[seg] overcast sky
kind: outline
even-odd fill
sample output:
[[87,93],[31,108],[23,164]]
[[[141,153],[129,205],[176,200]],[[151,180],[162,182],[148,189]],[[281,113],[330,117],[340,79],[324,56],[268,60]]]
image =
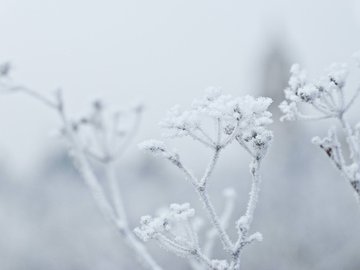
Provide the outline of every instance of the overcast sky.
[[[303,0],[299,1],[279,0],[230,1],[164,0],[95,1],[89,0],[0,0],[0,61],[10,60],[15,66],[13,77],[18,81],[46,94],[59,87],[63,88],[70,112],[75,113],[84,111],[88,102],[95,97],[102,97],[113,105],[126,105],[139,100],[143,101],[147,106],[140,138],[159,135],[157,123],[168,108],[177,103],[185,105],[198,96],[209,86],[222,86],[226,92],[252,94],[258,85],[259,75],[257,71],[263,55],[273,36],[279,36],[297,61],[301,62],[311,71],[318,73],[332,61],[348,61],[352,53],[360,49],[360,7],[356,0]],[[17,168],[31,167],[52,140],[48,135],[57,125],[56,116],[40,105],[23,96],[0,96],[0,159]]]

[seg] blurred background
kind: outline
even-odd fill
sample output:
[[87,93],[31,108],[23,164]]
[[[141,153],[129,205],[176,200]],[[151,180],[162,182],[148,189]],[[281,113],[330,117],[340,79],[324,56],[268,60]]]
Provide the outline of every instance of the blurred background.
[[[235,95],[264,95],[274,98],[273,106],[275,140],[263,168],[263,185],[253,230],[263,232],[264,242],[250,245],[243,253],[243,268],[251,270],[344,269],[360,269],[360,213],[350,188],[320,150],[310,143],[314,135],[324,136],[331,122],[301,123],[279,123],[278,105],[282,99],[291,64],[298,61],[316,78],[331,62],[351,62],[351,55],[360,49],[360,2],[356,0],[313,0],[291,1],[284,0],[224,1],[157,1],[31,0],[0,0],[0,62],[11,61],[14,66],[12,78],[48,96],[54,89],[63,88],[69,114],[76,116],[82,114],[94,98],[100,97],[113,107],[127,107],[136,102],[143,102],[146,106],[139,132],[118,166],[118,175],[133,228],[138,224],[139,217],[169,203],[190,201],[202,216],[201,206],[192,188],[175,169],[162,160],[154,159],[137,150],[137,143],[148,138],[160,138],[161,134],[158,123],[170,107],[176,104],[186,107],[209,86],[219,86],[227,93]],[[60,124],[55,114],[27,97],[19,95],[0,95],[0,269],[9,270],[83,270],[140,269],[131,253],[114,231],[103,219],[87,189],[68,158],[63,143],[50,135]],[[236,146],[224,152],[209,188],[217,209],[221,212],[224,202],[218,191],[232,185],[238,190],[237,207],[234,219],[244,213],[250,182],[247,157]],[[207,150],[187,139],[168,142],[177,148],[197,174],[203,170],[209,157]],[[149,248],[164,269],[190,269],[185,261],[150,244]],[[349,96],[359,83],[359,71],[351,64]],[[358,102],[351,112],[352,120],[357,121],[360,111]]]

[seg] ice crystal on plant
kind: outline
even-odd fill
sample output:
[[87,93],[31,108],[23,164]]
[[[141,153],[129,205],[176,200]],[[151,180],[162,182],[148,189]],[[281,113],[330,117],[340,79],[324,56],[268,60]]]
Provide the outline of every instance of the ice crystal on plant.
[[[203,247],[199,244],[198,233],[200,226],[189,220],[195,216],[195,211],[187,204],[171,204],[169,210],[156,218],[149,217],[143,218],[135,232],[139,237],[145,241],[153,238],[162,247],[180,256],[189,258],[190,262],[201,270],[205,265],[207,269],[222,270],[240,270],[240,251],[248,244],[261,238],[259,233],[248,235],[257,203],[261,180],[259,174],[260,164],[271,143],[273,135],[266,127],[272,123],[271,114],[268,109],[273,100],[263,97],[255,98],[251,96],[237,97],[223,94],[219,89],[211,88],[203,97],[194,101],[189,109],[182,111],[179,106],[173,107],[168,113],[166,117],[160,124],[165,130],[165,136],[172,137],[189,137],[211,149],[213,153],[210,161],[202,177],[196,177],[184,164],[180,159],[179,154],[172,154],[163,142],[154,140],[145,141],[139,147],[156,155],[164,157],[169,160],[180,169],[196,190],[210,220],[212,227],[206,234],[207,240]],[[225,190],[223,194],[226,200],[223,212],[219,217],[214,208],[207,192],[207,183],[212,174],[222,149],[237,141],[243,149],[252,157],[251,167],[252,185],[249,200],[245,215],[235,225],[238,231],[238,239],[233,243],[226,231],[234,208],[235,191],[229,188]],[[209,259],[217,236],[220,240],[226,253],[231,257],[231,261]],[[210,122],[214,125],[217,134],[212,134],[207,131],[205,121]],[[165,230],[164,223],[169,230]]]
[[211,267],[212,265],[213,269],[218,270],[225,270],[229,269],[229,263],[228,265],[227,261],[223,260],[212,260],[211,263]]
[[264,127],[272,123],[271,114],[267,109],[273,101],[269,98],[260,97],[254,98],[250,96],[236,97],[222,94],[220,90],[213,89],[207,92],[203,98],[194,101],[190,109],[183,111],[177,106],[171,109],[164,120],[160,124],[165,130],[164,136],[176,137],[189,136],[195,139],[200,139],[206,144],[210,145],[214,142],[208,138],[202,138],[204,133],[202,129],[203,124],[202,119],[205,117],[210,118],[216,121],[221,119],[223,127],[222,133],[235,136],[246,134],[258,134],[260,139],[264,139],[267,135],[261,136],[267,132]]
[[[140,226],[134,229],[135,234],[144,241],[147,241],[151,239],[156,239],[161,246],[174,252],[182,256],[190,256],[193,251],[195,243],[194,242],[194,230],[189,220],[195,216],[195,210],[191,208],[189,203],[185,203],[183,204],[171,204],[168,209],[164,210],[156,217],[147,216],[143,216],[140,221]],[[179,235],[179,231],[184,233],[180,234]]]
[[[301,69],[299,65],[293,65],[290,71],[289,85],[285,90],[285,100],[278,106],[283,113],[281,120],[287,120],[291,121],[299,119],[311,120],[330,119],[330,118],[338,120],[342,128],[350,154],[349,158],[352,164],[348,165],[344,157],[343,146],[338,139],[334,128],[330,128],[328,132],[328,136],[321,138],[317,136],[313,138],[313,142],[317,145],[324,151],[331,161],[349,182],[360,200],[360,184],[359,180],[360,170],[360,134],[358,125],[351,126],[344,116],[346,112],[350,109],[360,92],[360,88],[358,88],[352,98],[348,101],[345,99],[344,88],[348,77],[349,71],[347,64],[338,63],[334,63],[325,71],[325,75],[314,82],[308,81],[306,75],[305,71]],[[309,113],[303,113],[304,104],[313,110]],[[356,53],[354,56],[359,66],[360,53]]]
[[136,235],[144,241],[148,241],[150,239],[154,238],[156,235],[170,230],[170,226],[169,221],[168,221],[166,216],[162,216],[156,217],[154,218],[148,215],[146,216],[141,217],[140,222],[140,227],[135,228],[134,233],[135,231]]
[[195,210],[191,208],[189,203],[179,204],[174,204],[176,203],[172,204],[171,204],[169,208],[170,210],[170,214],[173,219],[177,221],[184,221],[189,219],[195,215]]
[[140,149],[151,152],[152,153],[156,155],[159,155],[164,153],[167,152],[166,146],[164,142],[159,140],[148,140],[139,144]]

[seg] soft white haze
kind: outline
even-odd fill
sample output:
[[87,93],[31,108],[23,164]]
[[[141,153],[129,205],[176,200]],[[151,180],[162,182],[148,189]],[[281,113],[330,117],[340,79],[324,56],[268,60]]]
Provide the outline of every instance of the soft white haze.
[[[125,105],[140,100],[148,104],[140,137],[158,136],[156,124],[170,104],[181,103],[200,95],[207,86],[222,86],[229,93],[252,93],[259,88],[257,72],[261,65],[259,52],[266,51],[268,43],[275,37],[280,37],[290,52],[314,71],[322,70],[331,61],[345,61],[360,47],[359,20],[360,9],[355,0],[331,1],[324,0],[280,1],[188,1],[110,1],[0,0],[0,61],[10,60],[15,66],[13,78],[46,94],[58,87],[64,88],[65,96],[72,112],[83,111],[91,97],[102,96],[112,104]],[[0,157],[15,167],[29,168],[44,149],[40,144],[45,141],[52,143],[46,135],[56,125],[53,120],[56,116],[27,98],[0,96],[0,120],[2,127],[0,138]]]

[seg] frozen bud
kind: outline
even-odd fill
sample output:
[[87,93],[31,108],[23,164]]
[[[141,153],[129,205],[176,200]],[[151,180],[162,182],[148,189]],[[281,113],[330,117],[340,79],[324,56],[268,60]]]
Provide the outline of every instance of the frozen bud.
[[227,124],[229,125],[226,125],[224,129],[224,133],[228,135],[231,135],[235,129],[235,126],[231,124]]
[[143,142],[138,145],[141,150],[147,151],[151,153],[156,156],[162,156],[168,159],[175,164],[175,165],[180,166],[180,160],[179,155],[175,152],[170,152],[163,141],[155,140],[149,140]]
[[269,107],[273,102],[274,101],[270,98],[266,97],[259,97],[255,99],[252,105],[252,109],[256,114],[260,114],[264,112],[266,112]]
[[249,217],[245,215],[243,216],[241,216],[238,220],[236,224],[238,229],[242,231],[243,230],[248,230],[249,228]]
[[316,145],[319,145],[323,143],[323,139],[318,136],[316,136],[312,138],[312,143]]
[[307,102],[311,102],[315,100],[315,99],[319,97],[319,92],[320,94],[318,87],[312,84],[307,84],[299,88],[297,94],[301,99],[302,101]]
[[236,192],[234,188],[228,187],[230,188],[225,188],[223,191],[223,196],[227,198],[234,198],[236,196]]
[[195,215],[195,210],[192,208],[190,208],[190,204],[189,203],[186,203],[182,204],[171,204],[170,207],[170,214],[174,219],[178,221],[182,221],[187,220]]
[[146,242],[147,241],[155,237],[158,233],[162,233],[169,230],[170,226],[168,221],[166,217],[160,217],[152,218],[152,217],[148,215],[146,216],[141,217],[140,222],[140,227],[138,227],[134,229],[134,233],[141,239]]
[[225,270],[229,269],[229,264],[224,260],[213,260],[212,259],[211,264],[212,269],[217,270]]
[[299,64],[293,64],[290,70],[291,77],[290,75],[289,84],[290,89],[295,90],[303,86],[306,82],[306,73],[305,71],[301,69]]
[[144,224],[149,224],[151,222],[152,218],[151,216],[147,215],[146,216],[142,216],[140,219],[140,223],[143,225]]
[[297,106],[295,102],[288,103],[287,101],[283,101],[279,106],[279,108],[282,112],[284,114],[280,119],[280,121],[285,121],[283,120],[292,121],[296,120],[298,112]]
[[335,130],[335,127],[333,127],[328,130],[328,135],[326,137],[322,138],[321,138],[317,136],[312,139],[312,143],[316,145],[329,145],[337,143],[337,138]]
[[256,153],[261,155],[262,157],[265,153],[272,140],[273,136],[273,135],[271,131],[261,127],[256,128],[250,131],[251,132],[244,133],[243,138],[245,141],[251,143],[252,146]]
[[199,117],[198,112],[193,110],[181,111],[179,106],[175,106],[169,110],[164,120],[160,121],[160,126],[167,131],[163,134],[165,137],[179,137],[186,136],[193,131],[199,127]]
[[328,134],[326,137],[322,138],[318,137],[314,137],[312,140],[313,143],[317,145],[322,149],[324,150],[327,155],[331,158],[334,158],[334,148],[338,147],[339,145],[336,133],[335,132],[335,128],[331,128],[330,130],[329,128]]
[[301,71],[300,65],[297,63],[296,63],[292,65],[290,69],[290,73],[293,74],[299,74]]
[[359,165],[355,163],[350,164],[352,165],[347,166],[344,168],[346,173],[354,180],[359,180],[360,178]]
[[328,70],[328,74],[327,74],[331,82],[332,82],[337,86],[340,88],[342,88],[345,84],[348,74],[348,68],[346,64],[342,63],[343,64],[337,63],[333,63]]
[[247,240],[249,242],[257,241],[259,242],[263,241],[263,237],[261,233],[259,232],[257,232],[253,234],[248,237]]

